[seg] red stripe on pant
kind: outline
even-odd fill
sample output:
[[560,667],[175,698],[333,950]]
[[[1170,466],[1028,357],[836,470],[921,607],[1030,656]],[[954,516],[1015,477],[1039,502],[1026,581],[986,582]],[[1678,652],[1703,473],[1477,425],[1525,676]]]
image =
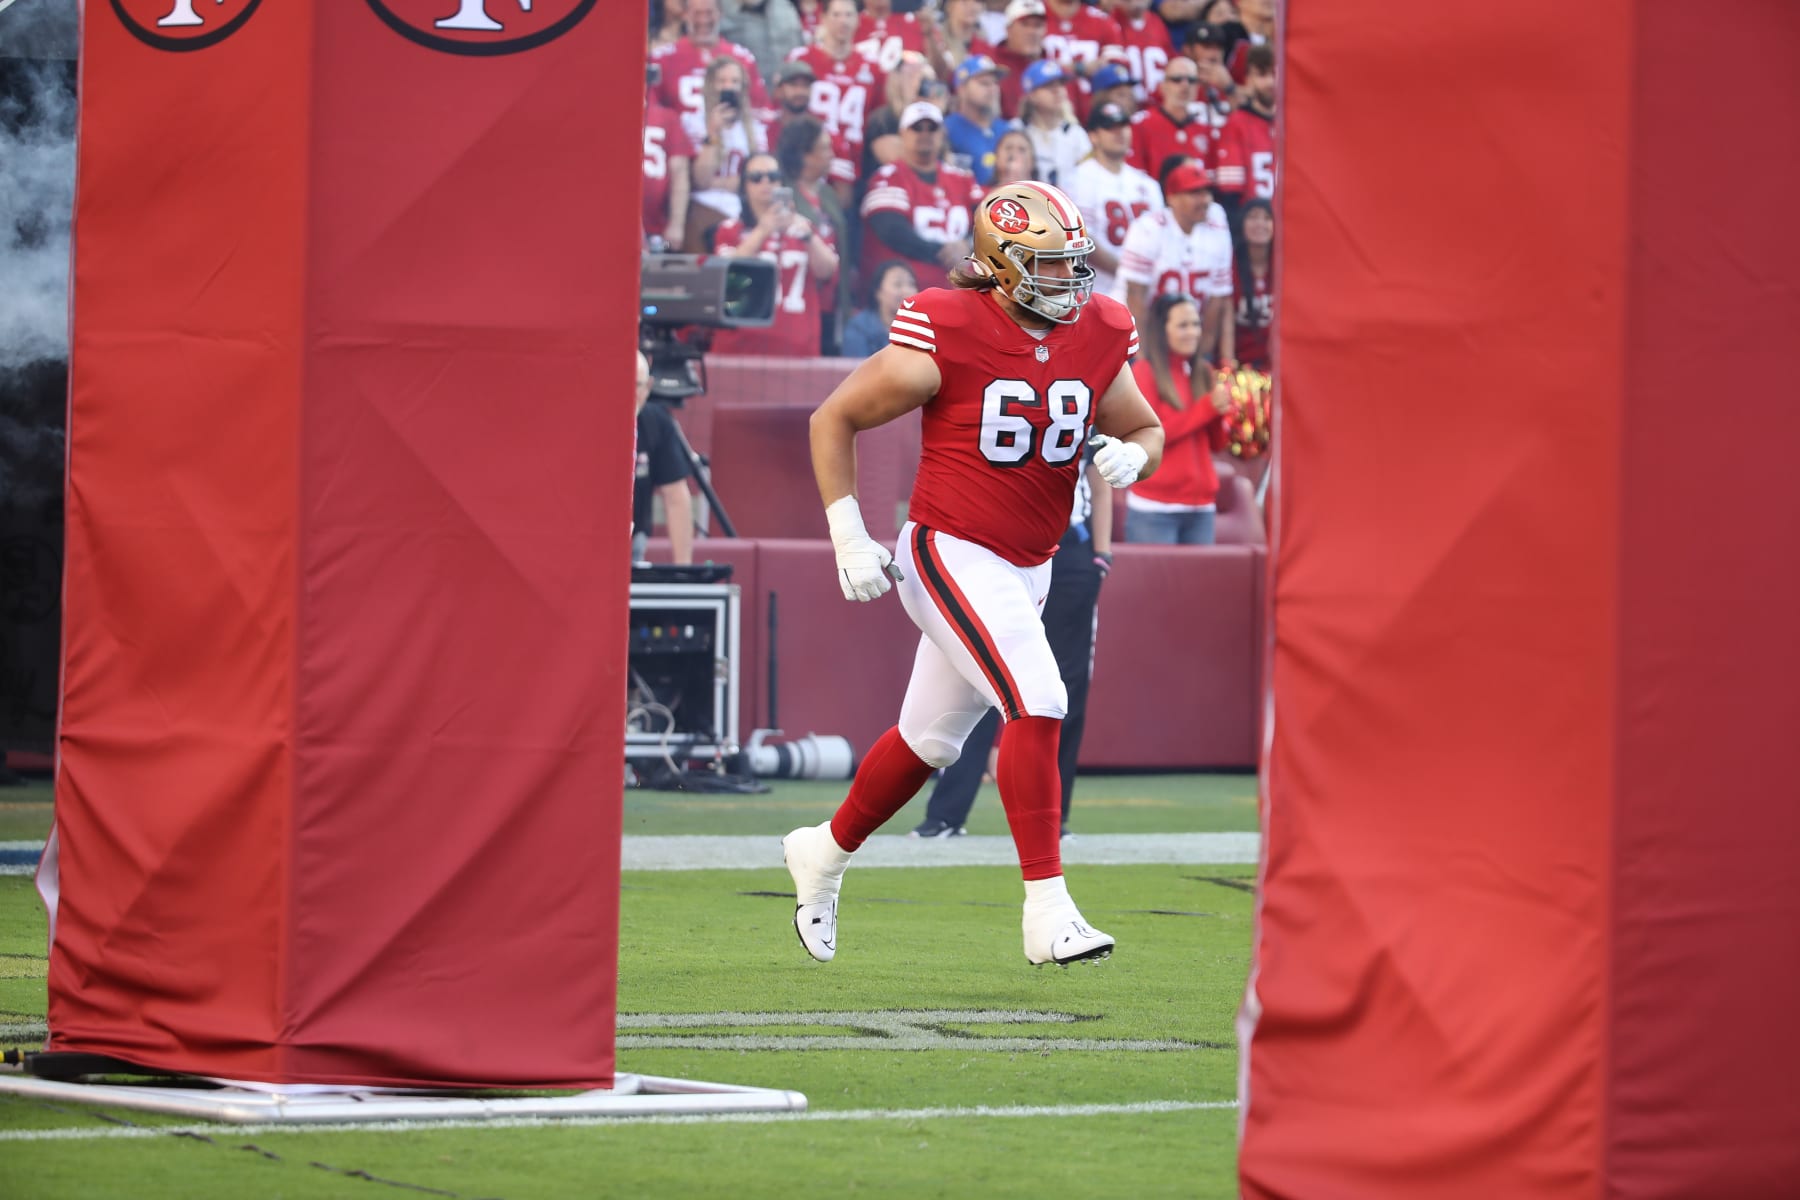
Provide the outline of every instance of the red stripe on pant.
[[921,526],[915,529],[915,556],[921,565],[921,579],[926,591],[969,652],[999,698],[1004,715],[1009,721],[1024,715],[1021,693],[1007,667],[996,642],[976,615],[974,609],[944,565],[935,545],[935,531]]

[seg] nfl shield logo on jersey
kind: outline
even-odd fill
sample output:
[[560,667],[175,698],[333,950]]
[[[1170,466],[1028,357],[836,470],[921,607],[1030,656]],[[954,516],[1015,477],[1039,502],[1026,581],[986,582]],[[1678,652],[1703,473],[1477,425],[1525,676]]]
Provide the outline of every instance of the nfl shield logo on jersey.
[[1035,352],[1036,357],[1039,362],[1047,362],[1049,355],[1049,348],[1041,344],[1036,347]]

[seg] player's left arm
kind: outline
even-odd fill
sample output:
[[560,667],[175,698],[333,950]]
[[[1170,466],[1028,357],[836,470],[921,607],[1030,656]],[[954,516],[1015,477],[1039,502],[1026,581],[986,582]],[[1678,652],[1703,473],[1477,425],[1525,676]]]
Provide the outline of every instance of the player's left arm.
[[1095,430],[1105,441],[1096,454],[1094,465],[1111,486],[1120,487],[1151,476],[1160,465],[1164,443],[1164,432],[1161,422],[1141,392],[1129,363],[1125,363],[1101,399],[1095,422]]

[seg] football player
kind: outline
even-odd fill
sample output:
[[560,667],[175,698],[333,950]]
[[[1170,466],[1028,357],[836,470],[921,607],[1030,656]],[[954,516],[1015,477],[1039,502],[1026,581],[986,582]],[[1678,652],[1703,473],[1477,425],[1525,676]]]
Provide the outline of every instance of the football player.
[[[840,881],[853,852],[914,796],[935,770],[958,759],[965,738],[990,706],[1008,722],[996,776],[1024,876],[1023,946],[1032,964],[1105,958],[1115,939],[1085,923],[1063,881],[1059,847],[1061,792],[1056,755],[1067,696],[1041,620],[1054,553],[1068,523],[1084,446],[1098,431],[1094,467],[1115,488],[1152,474],[1162,457],[1163,431],[1128,367],[1138,349],[1136,327],[1123,304],[1092,294],[1091,241],[1076,206],[1052,185],[1026,181],[1002,185],[977,204],[971,256],[950,277],[952,288],[924,290],[903,305],[890,326],[889,343],[846,379],[811,417],[812,454],[845,599],[872,602],[897,583],[902,605],[922,633],[899,721],[870,748],[841,807],[829,822],[792,831],[782,843],[796,890],[795,924],[805,950],[821,962],[835,957]],[[856,500],[855,435],[922,409],[922,454],[907,521],[894,554],[868,535]]]

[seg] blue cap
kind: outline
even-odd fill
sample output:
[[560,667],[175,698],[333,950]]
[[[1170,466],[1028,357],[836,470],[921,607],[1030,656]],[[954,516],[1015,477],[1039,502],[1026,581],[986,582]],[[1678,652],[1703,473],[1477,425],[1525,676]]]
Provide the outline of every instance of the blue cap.
[[1115,63],[1107,63],[1099,68],[1090,78],[1091,87],[1097,92],[1129,84],[1135,84],[1139,81],[1132,76],[1126,66]]
[[1053,84],[1067,81],[1068,76],[1059,63],[1051,60],[1039,60],[1026,68],[1022,75],[1022,86],[1024,91],[1030,91]]
[[977,54],[966,57],[955,69],[953,76],[953,86],[959,88],[969,79],[981,74],[993,74],[998,77],[1007,73],[1005,68],[1001,66],[992,58],[986,55]]

